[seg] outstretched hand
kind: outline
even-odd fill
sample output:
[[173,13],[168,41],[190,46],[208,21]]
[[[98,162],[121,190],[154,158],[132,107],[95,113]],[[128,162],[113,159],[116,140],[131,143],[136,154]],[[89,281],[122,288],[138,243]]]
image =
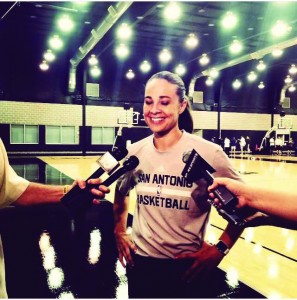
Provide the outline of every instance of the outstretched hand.
[[271,222],[271,217],[266,214],[262,213],[251,207],[248,203],[252,201],[251,187],[247,187],[246,184],[227,178],[215,178],[213,184],[208,187],[209,193],[209,197],[213,199],[213,204],[218,210],[223,207],[222,203],[220,201],[214,194],[212,191],[220,185],[224,186],[231,192],[235,195],[238,200],[236,207],[240,212],[241,216],[245,217],[246,223],[245,227],[253,227],[265,225],[269,225]]

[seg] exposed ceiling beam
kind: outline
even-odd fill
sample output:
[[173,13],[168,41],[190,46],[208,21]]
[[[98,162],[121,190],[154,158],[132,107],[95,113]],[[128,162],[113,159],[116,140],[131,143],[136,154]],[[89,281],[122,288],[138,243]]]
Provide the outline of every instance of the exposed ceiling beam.
[[134,1],[124,1],[122,2],[118,2],[115,6],[111,5],[108,9],[108,13],[106,17],[98,24],[96,28],[92,29],[90,34],[88,38],[84,44],[79,47],[74,57],[70,59],[71,66],[70,68],[69,81],[68,88],[69,92],[74,92],[76,85],[76,70],[78,65],[84,58],[96,45],[110,29],[123,14],[130,6]]
[[259,50],[240,57],[229,61],[225,63],[217,65],[218,66],[213,66],[210,68],[201,72],[193,77],[190,83],[189,88],[189,96],[192,96],[194,91],[195,83],[197,79],[205,76],[209,76],[211,70],[214,68],[218,71],[220,71],[234,66],[248,61],[253,59],[258,60],[262,58],[266,55],[272,53],[275,48],[280,49],[280,50],[288,48],[292,46],[297,45],[297,39],[295,36],[294,38],[275,44]]

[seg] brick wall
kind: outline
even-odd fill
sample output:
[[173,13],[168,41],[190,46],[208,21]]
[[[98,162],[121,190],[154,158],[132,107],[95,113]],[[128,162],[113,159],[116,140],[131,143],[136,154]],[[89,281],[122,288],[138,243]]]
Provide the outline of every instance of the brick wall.
[[[0,123],[13,124],[28,124],[35,125],[33,124],[50,125],[59,125],[82,126],[82,106],[80,105],[58,104],[38,103],[11,101],[0,101]],[[86,109],[86,125],[91,126],[107,126],[113,127],[117,126],[117,112],[123,108],[117,107],[87,106]]]
[[[53,125],[59,125],[82,126],[82,105],[38,103],[11,101],[0,101],[0,123],[7,124],[30,124]],[[271,116],[267,114],[237,113],[233,113],[221,112],[221,130],[245,130],[266,131],[270,129],[271,125]],[[86,126],[94,126],[117,127],[117,121],[118,111],[124,109],[120,107],[94,106],[88,105],[86,108]],[[217,120],[218,116],[217,112],[211,111],[193,111],[194,129],[217,129]],[[292,118],[293,124],[293,131],[297,131],[297,115],[289,115],[285,117]],[[275,114],[274,119],[276,125],[279,116]]]

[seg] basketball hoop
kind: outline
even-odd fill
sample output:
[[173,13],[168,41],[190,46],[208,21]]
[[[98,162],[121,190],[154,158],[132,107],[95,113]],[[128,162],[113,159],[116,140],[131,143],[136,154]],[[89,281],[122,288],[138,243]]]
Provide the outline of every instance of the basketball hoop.
[[139,122],[139,117],[140,113],[139,112],[135,112],[132,110],[122,110],[118,112],[118,116],[117,123],[120,125],[125,125],[129,127],[132,127],[132,125],[137,125]]

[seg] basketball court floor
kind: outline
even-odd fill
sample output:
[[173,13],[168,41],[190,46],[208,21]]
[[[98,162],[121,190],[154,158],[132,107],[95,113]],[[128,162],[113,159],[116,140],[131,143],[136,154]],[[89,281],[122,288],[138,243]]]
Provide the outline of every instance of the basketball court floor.
[[[55,297],[100,298],[127,298],[127,281],[124,270],[117,261],[112,226],[112,202],[114,185],[111,185],[111,192],[102,203],[79,216],[72,217],[62,204],[30,208],[8,208],[1,211],[1,231],[6,259],[8,294],[14,298],[51,298]],[[221,263],[208,288],[216,289],[218,298],[297,298],[297,231],[278,227],[262,226],[263,227],[246,228],[240,238],[230,252]],[[297,180],[297,157],[275,156],[249,156],[232,158],[233,164],[248,184],[286,191],[295,191]],[[37,164],[39,168],[39,177],[28,178],[29,180],[50,183],[70,183],[77,177],[85,179],[97,169],[97,156],[79,157],[61,157],[53,156],[28,159],[9,159],[12,165],[18,173],[27,164]],[[206,239],[215,243],[227,223],[213,208]],[[135,195],[129,210],[132,215],[135,202]],[[46,175],[40,174],[47,168]]]

